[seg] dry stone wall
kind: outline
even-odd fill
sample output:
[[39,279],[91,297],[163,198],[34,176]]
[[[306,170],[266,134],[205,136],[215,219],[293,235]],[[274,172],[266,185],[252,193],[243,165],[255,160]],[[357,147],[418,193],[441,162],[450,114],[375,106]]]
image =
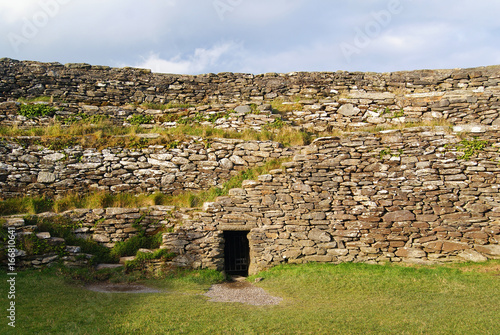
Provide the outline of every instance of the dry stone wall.
[[[41,117],[27,117],[20,114],[21,103],[11,101],[0,103],[0,126],[24,128],[49,126],[57,122],[61,123],[64,127],[86,119],[88,123],[96,116],[117,126],[130,127],[134,117],[143,116],[146,121],[139,127],[146,128],[158,127],[167,129],[182,125],[195,123],[204,126],[231,131],[241,132],[247,130],[261,131],[264,127],[268,127],[277,120],[282,120],[282,116],[272,111],[271,104],[251,105],[253,109],[248,105],[230,104],[203,105],[196,107],[177,107],[164,110],[158,109],[148,109],[143,106],[128,105],[119,107],[115,106],[97,106],[82,104],[52,102],[35,102],[39,104],[43,104],[54,108],[54,115]],[[292,121],[288,119],[287,123],[291,125]]]
[[327,262],[399,262],[434,263],[456,261],[479,261],[500,257],[500,197],[499,190],[500,134],[497,128],[476,134],[489,144],[469,160],[461,159],[460,137],[443,129],[415,128],[402,131],[387,131],[379,133],[356,133],[340,138],[325,138],[306,148],[282,169],[272,171],[254,181],[245,181],[242,188],[230,190],[229,196],[219,198],[215,203],[205,203],[205,211],[175,231],[164,235],[164,247],[178,253],[178,265],[224,269],[224,230],[248,231],[251,259],[250,274],[283,262],[300,263],[312,261]]
[[261,164],[266,160],[291,157],[295,149],[285,148],[277,142],[265,141],[247,141],[232,139],[217,139],[204,141],[200,138],[194,138],[188,143],[182,143],[176,148],[171,149],[161,146],[152,146],[141,149],[124,149],[119,147],[100,150],[73,147],[56,151],[37,145],[23,146],[14,142],[0,141],[0,187],[3,197],[13,197],[27,195],[47,195],[51,196],[69,193],[86,193],[90,191],[153,193],[157,191],[170,194],[176,194],[183,191],[207,189],[213,186],[219,186],[241,170]]
[[[137,113],[153,116],[155,124],[167,127],[175,126],[179,117],[194,117],[200,114],[206,121],[218,113],[228,113],[226,118],[219,118],[215,126],[239,131],[249,128],[259,129],[278,118],[268,103],[280,99],[290,106],[281,110],[283,119],[293,125],[317,131],[339,128],[394,125],[399,123],[444,120],[454,124],[478,123],[485,125],[499,125],[500,66],[469,69],[405,71],[390,73],[330,72],[297,72],[285,74],[268,73],[259,75],[231,73],[207,74],[196,76],[152,73],[148,70],[125,68],[113,68],[83,64],[69,64],[22,62],[9,59],[0,59],[0,99],[1,123],[18,124],[43,123],[49,120],[27,120],[17,115],[16,108],[12,102],[19,98],[31,98],[41,96],[51,96],[57,101],[64,101],[57,115],[63,119],[80,113],[108,115],[118,123],[126,122],[127,118]],[[159,104],[176,103],[190,104],[192,106],[167,110],[146,109],[132,105],[146,102]],[[259,108],[247,109],[252,102]]]
[[[448,92],[457,90],[470,89],[480,91],[497,86],[500,80],[498,67],[484,67],[475,69],[427,70],[388,73],[334,72],[296,72],[285,74],[270,73],[257,75],[249,74],[227,73],[195,75],[184,75],[152,73],[148,70],[128,68],[113,68],[83,64],[67,64],[20,61],[5,58],[0,60],[1,85],[0,90],[4,100],[42,96],[50,96],[70,102],[124,105],[128,103],[144,101],[162,103],[173,101],[198,104],[203,101],[218,102],[262,101],[282,97],[300,96],[317,99],[334,96],[341,92],[352,90],[363,90],[367,92],[394,92],[399,89],[406,93]],[[374,97],[390,104],[394,96],[387,94]]]
[[[277,120],[298,128],[319,132],[336,128],[354,130],[372,126],[384,127],[423,121],[454,125],[453,132],[447,127],[422,127],[374,132],[352,132],[340,137],[318,139],[311,146],[296,149],[283,148],[279,143],[222,139],[208,142],[196,138],[173,149],[157,146],[134,150],[115,148],[97,150],[75,147],[57,151],[34,145],[23,146],[7,139],[0,142],[0,186],[3,197],[36,194],[58,195],[68,191],[155,192],[175,193],[181,190],[196,190],[220,184],[241,169],[260,164],[270,158],[294,157],[293,161],[236,189],[213,203],[206,203],[202,211],[177,214],[172,208],[84,210],[64,214],[82,222],[82,230],[75,232],[110,246],[137,233],[137,219],[149,232],[174,223],[170,218],[179,219],[173,232],[164,234],[163,246],[178,255],[173,261],[176,266],[224,269],[224,231],[247,231],[250,244],[250,274],[280,263],[327,262],[399,262],[434,263],[469,260],[478,261],[500,257],[499,133],[500,119],[500,66],[470,69],[428,70],[387,73],[338,72],[245,74],[226,73],[197,75],[154,74],[147,70],[127,68],[120,69],[82,64],[39,63],[0,59],[0,125],[23,127],[48,125],[56,119],[63,122],[87,115],[106,115],[114,124],[127,125],[134,114],[152,116],[151,123],[142,126],[173,127],[187,120],[220,128],[242,131],[248,129],[261,130]],[[51,118],[27,118],[19,115],[20,99],[40,96],[52,96],[55,115]],[[31,260],[33,267],[52,262],[54,254]],[[143,104],[184,104],[164,110],[150,108]],[[30,232],[18,218],[19,233]],[[73,250],[71,262],[77,260],[79,250]]]
[[[153,235],[159,232],[171,229],[176,225],[180,225],[182,221],[191,217],[192,209],[177,209],[172,206],[152,206],[145,208],[117,208],[95,209],[77,209],[64,212],[58,215],[70,219],[75,225],[73,232],[77,238],[93,240],[104,246],[111,248],[118,242],[124,241],[142,232],[147,235]],[[50,232],[41,230],[37,225],[31,224],[29,220],[21,216],[4,217],[0,221],[4,227],[14,227],[16,236],[20,237],[26,235],[36,235],[38,239],[42,240],[53,246],[64,246],[64,252],[52,252],[45,254],[29,254],[24,250],[18,250],[16,255],[17,259],[16,265],[23,268],[30,267],[38,268],[61,262],[68,267],[79,267],[87,265],[92,255],[82,253],[80,246],[68,246],[62,237],[51,236]],[[40,218],[49,218],[57,215],[56,213],[43,213],[36,216]]]

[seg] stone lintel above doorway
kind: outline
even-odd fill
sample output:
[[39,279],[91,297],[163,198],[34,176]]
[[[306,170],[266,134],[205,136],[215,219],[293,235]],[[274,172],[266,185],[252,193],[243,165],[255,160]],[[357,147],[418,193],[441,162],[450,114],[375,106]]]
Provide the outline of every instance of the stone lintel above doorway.
[[217,230],[224,231],[249,231],[252,229],[257,228],[257,225],[253,224],[220,224],[218,225],[217,226]]

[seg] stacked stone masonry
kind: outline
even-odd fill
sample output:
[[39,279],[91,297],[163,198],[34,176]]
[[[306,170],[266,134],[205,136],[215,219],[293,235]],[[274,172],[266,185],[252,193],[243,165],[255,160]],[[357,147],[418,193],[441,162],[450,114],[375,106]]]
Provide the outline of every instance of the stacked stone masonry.
[[200,138],[195,138],[187,143],[181,143],[177,148],[169,149],[162,146],[152,146],[142,149],[134,149],[112,148],[100,150],[71,147],[63,150],[55,151],[36,145],[24,147],[14,142],[0,141],[0,187],[3,197],[13,197],[27,195],[46,195],[51,196],[69,193],[85,193],[90,191],[151,193],[156,192],[174,194],[184,191],[208,189],[213,186],[219,186],[241,170],[261,164],[267,160],[291,157],[296,149],[285,148],[279,143],[268,141],[247,141],[232,139],[217,139],[204,141]]
[[[146,208],[117,208],[95,209],[77,209],[61,213],[60,215],[73,221],[78,227],[72,230],[76,237],[84,239],[90,239],[110,248],[114,246],[116,242],[124,241],[137,234],[141,231],[148,235],[153,235],[161,231],[170,229],[179,224],[184,220],[190,218],[191,209],[176,209],[172,206],[153,206]],[[62,261],[64,265],[72,267],[84,266],[93,255],[83,254],[78,246],[66,246],[64,255],[53,253],[37,255],[27,255],[25,251],[19,250],[17,255],[18,259],[17,266],[22,268],[31,267],[37,268]],[[48,232],[42,231],[35,225],[31,225],[22,216],[3,217],[3,226],[8,227],[15,227],[17,236],[34,234],[40,239],[46,240],[49,245],[57,246],[65,243],[64,239],[52,235]],[[42,218],[48,218],[57,214],[51,213],[44,213],[37,215]]]
[[[167,127],[176,126],[176,121],[168,121],[175,114],[190,116],[200,114],[208,118],[215,113],[228,113],[225,118],[217,119],[215,126],[239,131],[248,128],[258,129],[280,117],[290,124],[307,129],[321,131],[333,128],[344,128],[391,125],[400,123],[445,120],[454,124],[478,123],[485,125],[499,125],[500,66],[496,66],[468,69],[411,71],[388,73],[332,72],[297,72],[285,74],[270,73],[257,75],[249,74],[227,73],[196,75],[180,75],[152,73],[148,70],[128,68],[112,68],[82,64],[70,64],[23,62],[5,58],[0,60],[0,102],[4,102],[0,107],[4,111],[0,123],[23,125],[33,123],[45,123],[51,120],[27,120],[17,115],[15,102],[18,98],[51,97],[56,101],[65,101],[55,105],[59,109],[57,116],[63,119],[80,113],[108,115],[118,123],[126,122],[128,117],[138,113],[154,116],[154,123]],[[158,104],[176,103],[189,104],[193,107],[165,110],[145,109],[134,105],[148,102]],[[275,114],[268,103],[280,99],[291,107],[282,111],[282,116]],[[256,105],[256,109],[251,110],[247,108],[252,103]]]
[[198,213],[195,218],[173,232],[164,235],[164,246],[180,255],[178,259],[179,265],[224,269],[224,246],[223,231],[230,230],[248,231],[250,247],[250,273],[254,273],[285,261],[289,263],[317,262],[399,262],[434,263],[456,261],[479,261],[500,257],[500,196],[499,191],[500,153],[500,135],[497,129],[479,134],[490,143],[479,155],[468,160],[458,158],[463,154],[455,149],[460,137],[443,129],[414,128],[403,131],[387,131],[375,134],[355,133],[345,137],[320,139],[297,155],[292,162],[284,163],[284,169],[274,170],[254,181],[245,181],[241,189],[232,189],[227,197],[221,197],[215,203],[205,203],[205,212]]
[[[240,170],[263,163],[266,159],[294,157],[281,168],[247,182],[212,203],[206,203],[202,211],[176,212],[169,208],[151,208],[151,219],[146,209],[115,209],[74,211],[66,214],[84,223],[81,231],[76,232],[110,246],[135,234],[133,223],[142,216],[149,232],[163,226],[175,228],[173,232],[164,234],[163,246],[179,255],[172,261],[178,266],[224,269],[224,231],[247,231],[250,245],[250,274],[280,263],[327,262],[400,262],[433,263],[457,261],[479,261],[500,257],[499,128],[500,66],[446,70],[427,70],[387,73],[329,72],[252,75],[228,73],[197,75],[154,74],[147,70],[126,68],[120,69],[80,64],[39,63],[0,59],[0,125],[23,127],[50,124],[53,118],[26,118],[19,115],[19,98],[52,97],[58,120],[80,115],[107,115],[114,123],[127,125],[131,115],[142,114],[153,116],[151,126],[174,127],[180,118],[201,115],[206,125],[239,131],[250,129],[259,130],[279,118],[294,127],[319,132],[336,128],[354,130],[372,126],[390,126],[425,121],[453,125],[453,131],[448,127],[420,127],[374,132],[358,131],[338,137],[317,139],[311,146],[293,149],[283,148],[279,143],[222,139],[211,140],[210,145],[197,137],[173,150],[158,146],[134,150],[115,148],[96,150],[77,147],[56,151],[34,145],[24,147],[7,139],[0,142],[0,187],[3,198],[31,194],[60,195],[69,189],[78,192],[90,190],[175,193],[184,190],[197,190],[219,185]],[[464,137],[472,141],[486,141],[487,145],[465,160],[459,143]],[[186,104],[166,110],[147,109],[144,104]],[[277,101],[289,106],[278,111],[270,106]],[[31,264],[37,266],[52,259],[46,257]],[[13,218],[20,225],[19,233],[30,232]]]

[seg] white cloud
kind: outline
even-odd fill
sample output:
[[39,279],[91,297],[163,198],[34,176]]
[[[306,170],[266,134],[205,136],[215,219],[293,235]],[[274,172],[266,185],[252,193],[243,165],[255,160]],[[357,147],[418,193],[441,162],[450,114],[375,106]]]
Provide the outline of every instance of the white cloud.
[[23,21],[24,20],[35,20],[42,17],[42,16],[53,17],[59,14],[60,10],[74,0],[26,0],[20,1],[0,0],[0,17],[5,25]]
[[[381,24],[382,28],[347,61],[340,48],[343,43],[354,45],[357,31],[376,21],[372,13],[387,10],[390,0],[354,0],[347,2],[319,0],[208,0],[144,0],[140,2],[135,0],[0,0],[0,43],[1,57],[44,61],[77,62],[116,66],[131,65],[149,68],[157,72],[196,73],[229,71],[258,73],[267,72],[350,70],[388,71],[412,68],[430,68],[438,66],[457,67],[479,62],[490,64],[498,61],[500,24],[497,17],[500,3],[473,0],[411,1],[399,0],[404,4],[401,13],[392,16],[389,24]],[[60,5],[59,12],[40,24],[44,11],[42,3]],[[23,43],[15,48],[9,38],[13,33],[23,37]],[[221,15],[213,3],[223,3],[229,5]],[[28,25],[35,25],[36,33],[29,34]]]
[[0,16],[3,22],[11,23],[19,20],[24,16],[28,15],[38,8],[38,0],[13,1],[9,0],[0,0]]
[[373,45],[380,49],[392,52],[421,52],[426,49],[434,49],[438,48],[448,40],[450,40],[455,33],[454,28],[448,24],[440,22],[427,22],[423,24],[418,23],[399,26],[388,30],[375,39],[372,44]]
[[209,49],[201,48],[196,48],[193,54],[186,56],[177,55],[168,59],[162,59],[159,54],[153,52],[141,62],[135,65],[135,67],[152,69],[152,72],[186,74],[196,74],[210,72],[210,68],[216,68],[222,64],[225,63],[231,62],[231,59],[225,60],[224,58],[228,56],[233,57],[228,53],[236,54],[240,54],[241,47],[238,43],[231,42],[218,44]]

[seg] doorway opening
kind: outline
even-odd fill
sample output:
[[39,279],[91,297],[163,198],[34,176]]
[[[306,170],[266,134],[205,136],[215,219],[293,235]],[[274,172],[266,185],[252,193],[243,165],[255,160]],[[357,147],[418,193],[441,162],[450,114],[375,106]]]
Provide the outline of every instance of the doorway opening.
[[247,237],[249,231],[224,231],[224,236],[225,244],[224,251],[225,265],[224,269],[227,274],[231,275],[248,276],[248,272],[250,260],[250,254],[249,241]]

